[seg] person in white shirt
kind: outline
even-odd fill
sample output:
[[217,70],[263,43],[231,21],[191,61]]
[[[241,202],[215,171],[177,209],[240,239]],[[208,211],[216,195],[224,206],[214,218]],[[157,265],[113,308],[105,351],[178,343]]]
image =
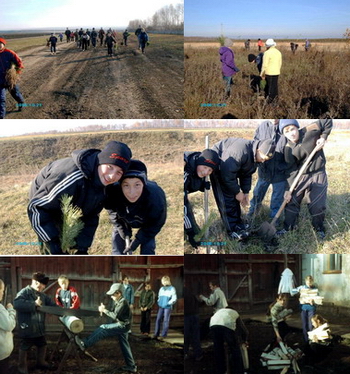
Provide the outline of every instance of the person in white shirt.
[[209,288],[210,288],[212,292],[210,296],[208,298],[202,295],[198,297],[203,301],[209,306],[213,306],[214,312],[214,313],[218,310],[222,308],[226,308],[228,305],[226,297],[224,293],[219,286],[215,281],[211,281],[210,283],[209,281]]

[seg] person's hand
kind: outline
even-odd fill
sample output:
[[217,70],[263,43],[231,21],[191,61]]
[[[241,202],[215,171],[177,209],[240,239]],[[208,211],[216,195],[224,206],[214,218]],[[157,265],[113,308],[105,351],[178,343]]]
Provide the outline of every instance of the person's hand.
[[39,307],[43,306],[42,305],[42,301],[39,296],[38,296],[36,300],[35,301],[35,305]]
[[244,195],[242,191],[241,191],[235,196],[236,200],[238,200],[241,204],[244,199]]
[[98,311],[102,314],[106,309],[104,304],[102,302],[98,308]]
[[6,306],[7,309],[13,309],[13,305],[10,303],[9,302]]
[[202,294],[200,296],[199,294],[199,299],[203,301],[204,297]]
[[279,343],[283,341],[282,337],[281,339],[281,336],[278,335],[277,338],[277,342]]
[[321,137],[322,138],[320,138],[316,141],[316,145],[318,149],[322,149],[324,146],[326,141],[325,139]]
[[129,306],[132,311],[134,307],[133,304],[130,304]]
[[288,204],[291,200],[292,195],[291,191],[285,191],[284,196],[284,200],[288,201],[287,202]]
[[242,206],[245,207],[249,206],[249,194],[244,194],[244,197],[242,202],[241,203]]

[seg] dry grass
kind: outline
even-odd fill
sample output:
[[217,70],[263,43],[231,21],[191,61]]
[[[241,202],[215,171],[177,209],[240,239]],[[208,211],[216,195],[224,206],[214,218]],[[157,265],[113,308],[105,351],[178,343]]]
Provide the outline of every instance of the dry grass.
[[[278,246],[268,246],[258,237],[253,235],[247,242],[241,243],[231,240],[227,237],[218,212],[212,192],[210,192],[209,209],[214,221],[210,227],[207,241],[212,242],[217,241],[227,243],[222,246],[203,246],[196,252],[201,253],[221,251],[225,253],[266,253],[266,251],[272,251],[276,253],[350,253],[350,155],[347,150],[350,139],[350,131],[333,130],[327,142],[325,149],[327,160],[327,170],[329,186],[326,219],[327,236],[324,242],[319,241],[312,228],[306,204],[303,202],[297,230],[289,233],[279,241]],[[255,129],[237,129],[196,130],[185,130],[185,149],[189,151],[196,151],[204,149],[204,136],[210,133],[210,145],[228,136],[252,139]],[[203,201],[203,194],[199,192],[190,195],[190,200],[193,205],[196,219],[200,226],[204,224]],[[252,222],[253,229],[258,229],[263,221],[270,221],[268,214],[271,195],[271,190],[269,190],[265,199],[262,211]],[[185,243],[185,253],[193,253],[193,248]],[[252,189],[250,193],[250,199],[252,196],[252,191],[255,185],[257,176],[255,172],[253,178]]]
[[[66,157],[75,149],[96,147],[101,148],[108,140],[115,139],[126,142],[133,151],[133,157],[142,159],[147,165],[149,172],[149,179],[157,182],[164,190],[167,198],[168,216],[166,223],[156,238],[157,244],[156,254],[161,255],[183,255],[183,208],[182,204],[183,194],[182,170],[183,136],[183,130],[173,131],[151,131],[129,132],[107,132],[95,134],[78,134],[66,136],[45,137],[4,140],[0,149],[0,153],[3,158],[0,181],[0,253],[4,255],[39,255],[38,240],[30,225],[27,215],[28,195],[30,184],[39,170],[51,160]],[[111,255],[111,226],[107,213],[102,211],[99,224],[94,241],[89,253],[95,255]],[[17,157],[19,148],[23,152],[21,157]]]
[[[350,77],[347,73],[346,62],[350,56],[350,49],[346,48],[346,44],[340,44],[336,48],[332,45],[313,48],[307,53],[300,49],[294,56],[287,45],[282,44],[280,48],[283,55],[283,64],[279,82],[279,101],[277,106],[266,105],[264,99],[253,92],[250,86],[251,76],[259,74],[256,67],[248,62],[247,57],[248,53],[259,53],[255,50],[246,51],[240,46],[233,47],[235,54],[235,62],[241,71],[234,77],[234,83],[231,96],[226,102],[224,98],[224,90],[221,73],[221,65],[217,47],[208,47],[196,48],[189,46],[185,50],[185,118],[221,118],[225,116],[232,118],[321,118],[325,117],[340,118],[350,118]],[[211,107],[205,107],[201,104],[211,104]]]

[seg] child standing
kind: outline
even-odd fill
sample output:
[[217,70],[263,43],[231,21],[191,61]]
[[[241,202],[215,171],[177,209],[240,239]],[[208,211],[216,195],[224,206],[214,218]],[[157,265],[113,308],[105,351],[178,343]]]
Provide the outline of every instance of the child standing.
[[300,293],[299,303],[300,303],[303,333],[304,341],[308,343],[308,331],[312,331],[312,324],[311,320],[314,315],[316,311],[316,307],[314,303],[312,298],[306,297],[303,294],[303,290],[307,290],[316,289],[312,275],[308,275],[305,279],[305,284],[298,287],[292,290],[291,294],[294,295]]
[[75,288],[71,286],[69,286],[69,280],[67,276],[65,275],[61,275],[58,279],[58,283],[60,287],[57,289],[55,297],[56,304],[61,307],[71,309],[79,309],[80,305],[80,299],[77,292]]
[[141,319],[140,330],[143,335],[149,335],[150,331],[151,319],[151,311],[155,301],[155,294],[153,290],[152,291],[150,282],[145,282],[144,289],[141,293],[139,301],[139,304],[141,312]]

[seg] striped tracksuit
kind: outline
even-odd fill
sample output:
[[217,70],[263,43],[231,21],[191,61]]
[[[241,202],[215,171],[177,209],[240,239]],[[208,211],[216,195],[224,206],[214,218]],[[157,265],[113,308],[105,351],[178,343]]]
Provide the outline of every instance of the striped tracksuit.
[[72,157],[53,161],[41,170],[33,182],[30,191],[30,201],[28,207],[28,215],[33,228],[42,242],[50,244],[52,242],[59,242],[62,224],[61,199],[63,195],[73,196],[72,203],[75,206],[81,208],[83,214],[82,219],[84,226],[82,230],[76,238],[76,244],[75,248],[82,252],[86,252],[91,245],[99,220],[99,214],[103,208],[105,199],[105,188],[99,178],[97,170],[98,166],[98,161],[97,156],[101,150],[92,149],[73,151]]

